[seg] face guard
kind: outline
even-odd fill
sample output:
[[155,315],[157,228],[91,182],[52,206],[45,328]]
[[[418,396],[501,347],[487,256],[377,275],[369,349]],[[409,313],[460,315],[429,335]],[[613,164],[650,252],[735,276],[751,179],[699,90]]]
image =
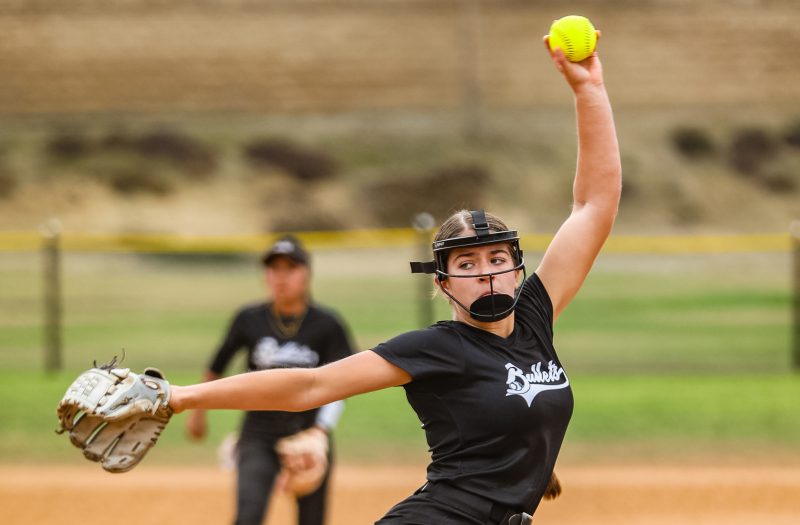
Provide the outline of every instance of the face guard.
[[[411,273],[435,274],[440,283],[449,278],[472,278],[489,277],[490,293],[475,300],[470,307],[465,306],[446,290],[442,287],[443,292],[460,307],[469,313],[472,318],[478,321],[487,322],[497,321],[505,318],[512,313],[520,297],[521,287],[517,288],[514,297],[504,294],[494,292],[493,285],[494,276],[523,269],[523,280],[526,276],[522,251],[519,247],[519,238],[517,231],[511,230],[491,233],[483,210],[470,212],[473,220],[475,235],[452,238],[434,242],[432,246],[434,257],[434,261],[424,262],[411,262]],[[480,274],[458,275],[453,275],[447,272],[447,261],[450,249],[471,246],[479,246],[499,243],[508,243],[511,248],[511,254],[514,261],[514,267],[503,271]]]

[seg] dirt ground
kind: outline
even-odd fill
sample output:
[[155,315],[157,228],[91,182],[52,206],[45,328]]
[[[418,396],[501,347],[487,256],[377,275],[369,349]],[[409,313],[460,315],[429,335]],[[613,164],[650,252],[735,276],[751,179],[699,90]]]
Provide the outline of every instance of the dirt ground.
[[[795,525],[800,522],[800,467],[692,467],[605,466],[601,467],[563,467],[558,470],[566,491],[556,502],[543,502],[536,517],[536,524],[581,525],[630,524],[653,525],[741,525],[759,523],[774,525]],[[61,525],[220,524],[229,523],[232,515],[233,475],[213,468],[163,467],[144,467],[123,475],[108,475],[93,464],[80,467],[0,466],[0,521],[5,525],[57,524]],[[339,465],[335,482],[329,525],[371,524],[395,502],[409,494],[422,480],[424,466],[369,466]],[[285,496],[274,498],[267,525],[293,523],[293,506]]]

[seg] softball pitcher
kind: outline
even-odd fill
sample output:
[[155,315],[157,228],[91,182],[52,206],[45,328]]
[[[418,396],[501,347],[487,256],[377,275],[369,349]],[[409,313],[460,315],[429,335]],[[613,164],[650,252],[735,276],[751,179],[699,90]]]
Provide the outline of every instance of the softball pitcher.
[[173,388],[170,406],[176,411],[191,408],[228,408],[302,411],[350,396],[392,386],[404,386],[409,402],[422,421],[432,456],[425,484],[413,495],[394,506],[378,523],[382,525],[463,523],[476,524],[519,523],[523,513],[534,514],[550,478],[574,406],[570,382],[553,346],[553,323],[576,294],[613,226],[621,192],[621,164],[612,113],[597,53],[578,64],[567,61],[561,51],[551,52],[553,61],[574,93],[579,147],[572,212],[556,234],[534,273],[526,278],[525,263],[517,234],[494,216],[479,211],[455,213],[442,225],[433,244],[433,261],[412,264],[412,271],[434,274],[434,283],[452,304],[453,319],[398,336],[370,350],[317,369],[276,370],[232,377],[211,383]]
[[[162,427],[171,413],[191,409],[277,410],[300,413],[354,395],[394,386],[404,386],[408,401],[421,419],[431,453],[425,484],[391,509],[377,523],[381,525],[443,525],[447,524],[514,525],[530,522],[550,479],[574,407],[570,381],[553,345],[553,324],[579,290],[614,223],[621,193],[620,157],[610,103],[605,89],[600,60],[596,54],[579,63],[568,62],[560,50],[551,52],[545,38],[545,47],[574,94],[579,148],[571,214],[558,230],[535,271],[528,277],[518,235],[495,216],[481,211],[460,211],[444,221],[434,240],[432,261],[412,263],[411,271],[432,274],[435,286],[451,303],[453,319],[401,335],[371,349],[318,368],[292,368],[265,370],[194,385],[169,387],[159,371],[150,370],[132,379],[128,371],[93,370],[78,379],[60,409],[64,429],[77,428],[70,416],[76,399],[92,406],[92,418],[120,417],[121,413],[143,418],[137,406],[105,406],[120,397],[118,375],[133,385],[125,391],[148,397],[140,402]],[[103,396],[105,385],[115,384],[113,394]],[[91,395],[83,393],[85,383],[91,386]],[[441,199],[448,199],[447,188],[442,188]],[[82,445],[79,433],[72,442]]]

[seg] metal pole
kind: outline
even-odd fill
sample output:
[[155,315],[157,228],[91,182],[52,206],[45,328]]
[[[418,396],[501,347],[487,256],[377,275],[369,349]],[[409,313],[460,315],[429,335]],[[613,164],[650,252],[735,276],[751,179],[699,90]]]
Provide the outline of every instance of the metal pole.
[[[432,215],[426,212],[422,212],[415,216],[412,223],[417,233],[417,247],[419,254],[419,260],[423,261],[431,259],[431,238],[433,229],[435,225],[435,220]],[[430,279],[419,278],[418,280],[417,299],[418,323],[420,327],[425,327],[429,326],[435,322],[433,305],[433,301],[431,295],[431,283]]]
[[796,372],[800,373],[800,220],[793,222],[790,229],[792,242],[793,264],[793,328],[792,369]]
[[60,234],[61,228],[58,220],[52,219],[42,227],[43,247],[44,332],[44,372],[53,372],[62,369],[62,332],[61,327],[62,313],[60,253]]

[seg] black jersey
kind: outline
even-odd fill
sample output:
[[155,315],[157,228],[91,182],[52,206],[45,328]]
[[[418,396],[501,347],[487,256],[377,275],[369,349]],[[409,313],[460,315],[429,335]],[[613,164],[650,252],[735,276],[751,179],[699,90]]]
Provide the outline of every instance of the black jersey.
[[[243,308],[236,314],[225,338],[210,363],[209,370],[221,376],[231,360],[239,349],[246,348],[248,353],[247,362],[248,371],[282,368],[313,368],[332,362],[352,354],[353,350],[347,331],[342,323],[334,313],[317,305],[310,305],[296,333],[290,337],[285,336],[272,316],[270,304],[263,303]],[[295,433],[314,424],[318,408],[306,412],[254,411],[247,412],[242,429],[242,434],[257,435],[268,437],[279,437]]]
[[525,281],[515,312],[515,326],[509,337],[504,338],[459,321],[443,321],[424,329],[403,334],[377,346],[374,351],[412,376],[412,381],[404,386],[408,400],[422,422],[431,454],[427,476],[429,481],[446,481],[467,492],[480,495],[499,504],[529,512],[535,510],[550,478],[573,408],[573,397],[569,383],[553,346],[553,313],[551,301],[539,277],[535,274]]

